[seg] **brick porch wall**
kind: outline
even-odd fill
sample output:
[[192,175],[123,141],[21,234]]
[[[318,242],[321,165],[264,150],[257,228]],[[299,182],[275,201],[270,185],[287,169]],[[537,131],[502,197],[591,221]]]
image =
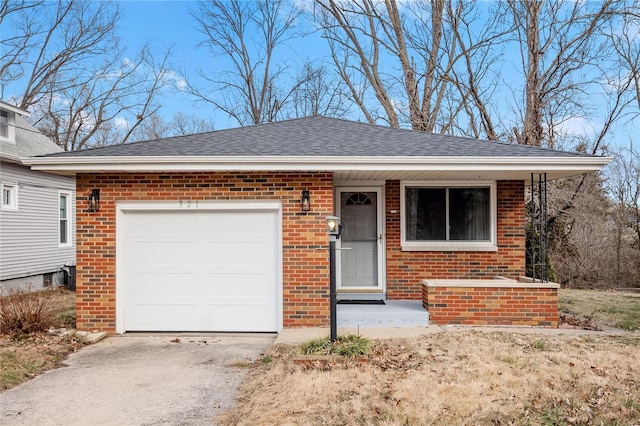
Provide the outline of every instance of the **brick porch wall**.
[[400,299],[421,300],[422,279],[468,279],[491,278],[497,275],[514,279],[525,274],[525,220],[524,181],[497,181],[497,252],[455,252],[433,251],[401,251],[400,234],[400,181],[386,181],[385,190],[387,295],[389,299]]
[[[513,286],[491,287],[491,282],[484,284],[477,282],[477,284],[471,283],[467,286],[460,286],[453,283],[444,283],[434,286],[426,284],[422,284],[422,294],[423,306],[428,310],[430,322],[434,324],[493,325],[557,327],[559,321],[557,299],[558,291],[557,284],[540,283],[540,287],[519,287],[517,282]],[[497,282],[501,280],[481,280]]]
[[[326,216],[333,214],[333,186],[331,173],[193,173],[103,174],[95,175],[83,174],[77,176],[77,203],[76,207],[77,231],[77,328],[83,330],[99,330],[114,333],[116,324],[115,282],[116,266],[116,202],[123,201],[236,200],[282,200],[283,276],[283,327],[327,326],[329,319],[328,290],[329,286],[328,253],[328,239],[326,231]],[[91,213],[86,212],[86,197],[93,188],[100,189],[100,212]],[[309,188],[311,196],[311,213],[300,213],[301,190]]]

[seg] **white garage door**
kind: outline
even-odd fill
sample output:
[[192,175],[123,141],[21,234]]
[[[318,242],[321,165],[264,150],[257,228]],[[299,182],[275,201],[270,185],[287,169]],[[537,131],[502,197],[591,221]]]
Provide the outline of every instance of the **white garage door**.
[[119,251],[124,305],[124,331],[233,331],[270,332],[279,330],[279,252],[278,211],[250,210],[153,211],[123,211],[119,234],[123,248]]

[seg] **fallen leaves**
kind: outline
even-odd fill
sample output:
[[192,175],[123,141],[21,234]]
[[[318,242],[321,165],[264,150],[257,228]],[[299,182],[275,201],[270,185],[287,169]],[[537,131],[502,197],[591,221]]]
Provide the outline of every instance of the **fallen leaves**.
[[223,424],[455,424],[463,425],[496,424],[636,424],[640,414],[640,337],[628,336],[623,339],[597,334],[588,337],[531,335],[515,333],[484,333],[471,330],[433,335],[410,339],[377,340],[372,342],[367,362],[349,364],[335,357],[312,361],[307,366],[293,361],[299,357],[300,348],[277,346],[271,352],[272,362],[255,364],[248,380],[242,387],[238,405],[218,420]]

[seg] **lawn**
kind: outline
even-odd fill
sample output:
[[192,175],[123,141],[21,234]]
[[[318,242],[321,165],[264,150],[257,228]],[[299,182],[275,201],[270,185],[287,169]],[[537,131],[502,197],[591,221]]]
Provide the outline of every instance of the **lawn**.
[[559,311],[561,315],[596,326],[605,326],[618,328],[630,331],[640,331],[640,293],[626,293],[611,291],[600,291],[560,289],[559,294]]
[[[578,425],[596,424],[638,425],[640,420],[640,333],[628,333],[617,336],[596,332],[580,336],[569,333],[555,335],[508,332],[480,332],[471,328],[408,339],[377,340],[372,342],[367,362],[336,357],[333,362],[300,362],[302,347],[279,345],[254,365],[248,379],[241,388],[237,405],[216,420],[223,425],[310,425],[319,424],[370,425]],[[560,297],[563,315],[596,326],[624,327],[630,330],[637,329],[639,298],[618,293],[563,290]]]
[[[605,424],[638,425],[640,417],[640,333],[627,333],[616,337],[598,331],[587,336],[527,334],[508,332],[480,332],[471,328],[415,338],[372,341],[366,361],[337,357],[328,363],[296,363],[301,353],[301,346],[277,346],[252,366],[248,380],[242,385],[236,406],[216,420],[221,424],[284,424],[343,424],[350,425],[443,424],[480,425],[489,424],[544,425]],[[56,336],[41,332],[24,335],[0,335],[0,391],[14,386],[48,369],[58,367],[67,355],[81,347],[82,343],[71,337]],[[560,310],[565,317],[595,326],[617,326],[632,330],[638,328],[638,309],[640,297],[611,292],[562,290],[560,294]],[[50,300],[58,307],[57,325],[73,325],[76,294],[60,290],[51,294]]]
[[[25,334],[19,333],[0,334],[0,392],[15,386],[47,370],[58,367],[68,354],[82,347],[84,343],[72,336],[51,335],[45,331]],[[75,293],[60,289],[55,289],[40,293],[34,293],[35,305],[42,307],[50,307],[55,314],[51,325],[55,327],[73,327],[75,323]],[[5,306],[0,302],[0,308]]]

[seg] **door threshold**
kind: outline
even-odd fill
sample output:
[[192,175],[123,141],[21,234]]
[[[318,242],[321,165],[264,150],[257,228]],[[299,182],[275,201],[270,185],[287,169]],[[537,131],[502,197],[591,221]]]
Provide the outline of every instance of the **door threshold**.
[[380,291],[374,292],[358,292],[355,291],[351,292],[337,292],[337,300],[386,300],[386,293]]

